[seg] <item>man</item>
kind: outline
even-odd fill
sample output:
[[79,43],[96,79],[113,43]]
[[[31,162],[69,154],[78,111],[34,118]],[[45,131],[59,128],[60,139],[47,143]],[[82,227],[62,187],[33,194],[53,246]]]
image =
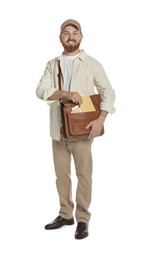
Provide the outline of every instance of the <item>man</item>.
[[[91,215],[89,208],[91,202],[92,182],[92,163],[91,146],[94,138],[99,136],[105,120],[108,114],[114,112],[114,106],[115,94],[113,90],[102,66],[99,62],[86,54],[84,50],[80,50],[80,45],[83,37],[81,27],[78,21],[72,19],[68,19],[61,25],[60,34],[60,40],[63,46],[63,53],[59,56],[48,62],[43,75],[36,89],[37,97],[48,102],[50,105],[50,134],[52,138],[52,145],[54,162],[56,177],[56,183],[60,204],[59,214],[57,218],[45,226],[47,230],[60,228],[65,225],[70,225],[74,224],[74,216],[73,212],[74,208],[74,204],[72,199],[71,182],[70,169],[71,155],[73,155],[78,183],[77,182],[75,216],[77,223],[75,234],[75,239],[81,239],[86,238],[89,234],[88,228]],[[62,126],[59,103],[59,99],[65,98],[77,104],[82,105],[82,95],[90,95],[94,94],[94,87],[101,94],[103,101],[101,105],[101,111],[99,117],[95,120],[89,123],[86,127],[91,129],[88,139],[78,140],[71,141],[64,138],[61,133]],[[62,90],[59,90],[58,81],[58,62],[59,60],[62,73]]]

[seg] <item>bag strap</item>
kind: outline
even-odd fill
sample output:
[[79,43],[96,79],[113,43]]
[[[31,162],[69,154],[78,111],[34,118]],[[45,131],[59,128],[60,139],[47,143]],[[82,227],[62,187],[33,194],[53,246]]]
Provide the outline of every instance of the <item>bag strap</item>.
[[58,80],[59,90],[62,90],[61,83],[62,71],[61,73],[60,61],[58,61],[58,75],[57,73]]

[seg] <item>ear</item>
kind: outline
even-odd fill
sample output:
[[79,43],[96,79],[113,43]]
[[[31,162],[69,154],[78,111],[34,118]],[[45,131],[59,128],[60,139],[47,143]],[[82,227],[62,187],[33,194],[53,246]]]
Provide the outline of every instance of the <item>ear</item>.
[[83,35],[81,35],[80,43],[82,41],[83,37]]
[[61,35],[59,35],[60,42],[62,42],[61,37]]

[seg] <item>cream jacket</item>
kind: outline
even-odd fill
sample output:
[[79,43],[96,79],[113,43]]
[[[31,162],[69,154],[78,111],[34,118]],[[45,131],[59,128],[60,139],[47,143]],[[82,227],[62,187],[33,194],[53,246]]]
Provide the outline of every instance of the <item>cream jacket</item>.
[[[116,109],[113,107],[115,99],[115,93],[102,66],[98,61],[86,54],[84,50],[82,50],[80,55],[74,60],[70,91],[78,92],[82,95],[93,95],[96,91],[101,94],[103,101],[101,105],[101,110],[104,110],[112,114]],[[47,63],[44,73],[40,80],[39,84],[37,85],[36,92],[37,97],[47,102],[50,106],[50,134],[52,138],[56,140],[60,140],[60,136],[61,120],[59,105],[59,100],[48,101],[47,98],[51,96],[58,88],[58,76],[57,78],[58,70],[58,62],[60,59],[60,63],[62,74],[63,75],[64,67],[63,54],[60,56],[55,58]],[[63,78],[62,89],[64,89],[64,76]]]

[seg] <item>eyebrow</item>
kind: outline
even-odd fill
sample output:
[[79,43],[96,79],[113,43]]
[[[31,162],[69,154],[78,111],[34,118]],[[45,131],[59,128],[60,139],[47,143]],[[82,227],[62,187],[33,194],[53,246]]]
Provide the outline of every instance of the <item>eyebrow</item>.
[[[66,30],[63,29],[62,33],[65,32],[69,32],[69,31],[65,29]],[[80,32],[78,31],[80,30],[76,29],[72,32]]]

